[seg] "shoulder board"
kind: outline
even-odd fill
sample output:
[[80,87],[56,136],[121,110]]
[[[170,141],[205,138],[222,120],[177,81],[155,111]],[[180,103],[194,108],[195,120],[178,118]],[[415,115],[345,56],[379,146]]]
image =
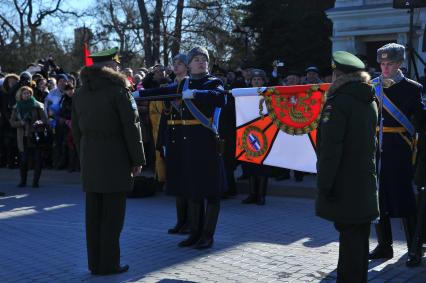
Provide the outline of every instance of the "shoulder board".
[[414,85],[415,86],[421,88],[423,88],[423,86],[419,83],[415,81],[408,78],[406,78],[407,82]]

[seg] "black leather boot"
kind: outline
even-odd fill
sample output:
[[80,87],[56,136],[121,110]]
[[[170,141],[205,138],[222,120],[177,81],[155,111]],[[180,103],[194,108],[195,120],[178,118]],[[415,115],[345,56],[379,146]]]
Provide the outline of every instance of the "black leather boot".
[[406,262],[406,266],[411,267],[420,266],[422,259],[422,246],[424,239],[426,236],[423,232],[424,227],[425,223],[426,201],[426,195],[425,188],[419,188],[418,201],[417,222],[415,231],[412,238],[408,255],[408,258]]
[[407,250],[409,250],[411,246],[412,240],[415,232],[416,226],[416,216],[409,216],[411,217],[402,218],[402,222],[404,230],[405,236],[406,236]]
[[176,207],[177,221],[176,225],[172,228],[171,227],[168,231],[169,234],[176,234],[180,232],[180,231],[187,221],[188,211],[188,203],[186,199],[182,197],[176,197]]
[[268,177],[264,176],[260,176],[262,177],[259,177],[259,192],[257,200],[257,205],[265,205],[265,200],[267,188],[268,182]]
[[391,226],[389,217],[382,217],[379,222],[379,223],[375,225],[378,244],[376,248],[371,252],[369,254],[369,259],[389,259],[393,258],[392,235]]
[[41,155],[38,160],[36,158],[34,168],[34,173],[32,187],[34,188],[38,188],[39,186],[39,182],[42,171],[42,164]]
[[[27,168],[27,164],[21,164],[20,167],[20,184],[19,182],[18,187],[25,187],[27,184],[27,174],[28,170]],[[25,161],[20,161],[23,162]]]
[[249,204],[256,203],[258,196],[258,187],[259,183],[258,181],[258,177],[252,176],[250,176],[249,179],[249,193],[248,197],[243,200],[242,201],[243,204]]
[[189,237],[178,244],[179,247],[187,247],[192,246],[197,243],[201,236],[202,229],[203,225],[204,213],[204,201],[200,201],[196,202],[192,201],[189,201],[189,219],[191,228],[190,229],[191,231]]
[[220,209],[220,205],[219,201],[214,203],[208,203],[207,206],[205,219],[205,223],[202,235],[198,242],[196,244],[194,248],[199,250],[206,249],[212,247],[214,240],[214,235],[218,219]]

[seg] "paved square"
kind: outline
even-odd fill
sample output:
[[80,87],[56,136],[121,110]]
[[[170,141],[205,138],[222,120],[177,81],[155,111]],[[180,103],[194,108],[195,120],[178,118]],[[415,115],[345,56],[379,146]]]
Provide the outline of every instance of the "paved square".
[[[40,188],[17,188],[18,170],[0,169],[0,191],[6,192],[8,196],[0,197],[0,282],[231,282],[334,282],[338,251],[337,233],[331,224],[314,216],[314,201],[310,199],[277,197],[268,196],[266,206],[244,205],[240,203],[243,196],[222,202],[222,208],[216,234],[214,247],[208,251],[199,251],[189,248],[180,248],[176,245],[184,236],[167,235],[166,230],[175,224],[174,198],[161,195],[150,198],[128,200],[126,219],[121,241],[122,253],[122,262],[130,265],[129,272],[119,275],[104,277],[90,275],[87,271],[84,222],[84,195],[81,190],[78,173],[43,171]],[[393,229],[395,241],[395,258],[386,262],[370,263],[369,282],[426,282],[426,270],[425,263],[419,268],[409,269],[405,267],[405,244],[401,225],[398,220],[393,220]],[[377,244],[373,236],[370,247]]]

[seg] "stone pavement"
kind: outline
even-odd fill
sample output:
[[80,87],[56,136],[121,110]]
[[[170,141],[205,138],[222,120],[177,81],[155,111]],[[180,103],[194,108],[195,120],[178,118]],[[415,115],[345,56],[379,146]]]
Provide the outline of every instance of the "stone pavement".
[[[0,169],[0,190],[8,194],[0,199],[0,282],[191,282],[335,282],[335,270],[338,254],[337,233],[331,224],[314,216],[314,203],[312,199],[301,198],[267,197],[267,206],[243,205],[239,201],[245,196],[223,201],[214,247],[208,251],[199,251],[188,248],[178,248],[176,244],[184,237],[165,234],[175,221],[174,199],[161,195],[152,198],[128,200],[126,221],[121,240],[122,252],[122,262],[130,265],[129,272],[108,277],[92,276],[88,273],[86,264],[84,218],[84,196],[80,189],[78,173],[49,171],[43,172],[40,188],[16,188],[18,170]],[[385,282],[426,282],[426,271],[425,262],[420,268],[410,269],[405,267],[405,248],[400,221],[394,220],[393,225],[395,244],[395,258],[386,262],[370,263],[369,281],[374,283]],[[371,246],[376,243],[373,236]]]

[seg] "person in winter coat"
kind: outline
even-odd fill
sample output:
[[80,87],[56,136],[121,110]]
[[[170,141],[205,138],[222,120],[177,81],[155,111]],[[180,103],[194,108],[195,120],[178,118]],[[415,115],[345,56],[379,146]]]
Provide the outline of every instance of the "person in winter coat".
[[332,222],[339,233],[339,257],[337,271],[337,282],[367,282],[370,226],[371,222],[379,217],[375,162],[376,144],[376,129],[378,118],[377,105],[374,94],[374,88],[369,84],[370,76],[364,71],[365,65],[361,60],[348,52],[338,51],[333,54],[334,78],[327,95],[327,100],[323,108],[317,134],[317,181],[318,195],[316,201],[316,215]]
[[119,60],[116,48],[90,55],[95,64],[82,68],[81,75],[82,85],[73,98],[72,117],[72,127],[73,137],[80,159],[83,190],[86,195],[86,234],[88,261],[88,267],[92,274],[105,275],[125,272],[129,269],[129,265],[120,265],[120,235],[124,224],[126,201],[126,193],[132,189],[133,177],[139,174],[145,161],[138,111],[136,103],[131,94],[130,86],[126,77],[117,71]]
[[44,111],[43,105],[34,98],[32,87],[24,86],[17,91],[16,98],[16,105],[13,110],[10,120],[10,124],[17,129],[17,143],[20,154],[20,180],[19,187],[25,187],[27,184],[27,175],[30,157],[32,158],[34,163],[34,173],[32,185],[34,187],[39,187],[39,181],[42,171],[42,147],[46,145],[49,133],[47,117]]

